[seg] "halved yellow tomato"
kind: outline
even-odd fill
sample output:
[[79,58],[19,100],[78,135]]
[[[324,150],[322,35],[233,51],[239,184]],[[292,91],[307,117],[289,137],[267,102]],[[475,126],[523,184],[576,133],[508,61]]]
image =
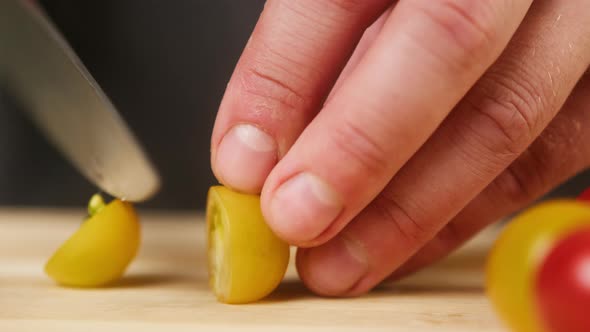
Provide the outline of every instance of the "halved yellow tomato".
[[209,189],[207,208],[207,230],[210,285],[218,300],[225,303],[245,303],[259,300],[271,293],[280,283],[284,277],[289,262],[289,245],[277,237],[267,225],[261,212],[259,196],[239,193],[222,186],[215,186]]
[[543,332],[541,322],[538,317],[534,294],[534,281],[540,265],[549,251],[557,241],[570,232],[589,225],[590,215],[590,204],[572,200],[555,200],[541,203],[530,208],[514,218],[503,231],[492,250],[488,259],[486,289],[488,295],[497,312],[512,330],[519,332]]
[[90,201],[88,209],[90,216],[83,223],[76,233],[71,236],[54,254],[45,265],[45,272],[58,283],[65,286],[84,287],[98,287],[112,282],[120,278],[137,253],[140,242],[140,227],[136,213],[131,204],[117,199],[106,205],[100,196],[95,195]]

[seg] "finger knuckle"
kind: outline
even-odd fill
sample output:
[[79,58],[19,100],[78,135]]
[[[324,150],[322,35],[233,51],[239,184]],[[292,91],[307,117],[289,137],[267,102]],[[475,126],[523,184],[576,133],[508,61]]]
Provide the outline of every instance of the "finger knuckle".
[[494,2],[490,1],[451,0],[439,1],[424,1],[411,2],[413,11],[426,19],[426,21],[435,28],[430,31],[435,31],[440,32],[441,39],[453,47],[461,51],[461,55],[457,58],[443,60],[452,62],[453,65],[464,67],[469,65],[482,56],[488,54],[495,44],[496,38],[498,33],[495,18]]
[[241,72],[239,83],[241,91],[248,96],[244,99],[254,104],[252,108],[258,111],[268,111],[275,112],[278,110],[295,110],[300,109],[306,106],[308,98],[298,90],[293,81],[289,79],[289,75],[285,70],[272,65],[264,66],[253,65]]
[[543,100],[543,92],[528,80],[522,76],[513,79],[508,76],[500,76],[498,77],[488,77],[487,82],[483,82],[473,94],[465,99],[481,128],[489,129],[492,134],[489,139],[481,141],[491,153],[498,154],[509,154],[515,157],[522,152],[532,140],[537,131],[540,120],[539,115],[546,104]]
[[[303,24],[309,28],[317,31],[321,31],[325,29],[331,30],[335,27],[344,24],[353,24],[360,19],[365,19],[371,16],[370,13],[377,13],[379,9],[386,6],[390,0],[302,0],[296,1],[284,0],[280,0],[281,7],[286,8],[291,15],[287,15],[291,19],[295,17],[300,20],[299,23]],[[293,21],[287,23],[293,24]]]
[[528,149],[523,152],[494,182],[495,186],[500,189],[500,194],[506,197],[512,202],[523,204],[536,198],[555,185],[588,166],[588,158],[587,149],[583,143],[584,139],[580,122],[565,115],[556,118],[541,134]]
[[366,8],[368,4],[376,1],[372,0],[366,1],[368,0],[324,0],[332,6],[341,10],[345,12],[356,13],[362,11]]
[[441,252],[448,252],[454,248],[458,244],[466,240],[471,234],[462,227],[455,222],[451,221],[444,227],[439,231],[435,237],[431,242],[438,243],[439,248]]
[[342,159],[349,163],[354,163],[358,172],[365,174],[370,177],[379,177],[386,173],[388,166],[388,156],[385,150],[371,132],[353,121],[347,121],[343,120],[344,123],[338,126],[331,132],[331,136],[337,150],[345,155]]
[[393,228],[397,230],[405,240],[411,243],[423,243],[431,238],[433,232],[429,227],[425,227],[422,223],[409,213],[408,209],[406,209],[393,197],[385,192],[383,192],[374,200],[372,204],[375,209],[381,216],[382,220],[391,224]]
[[528,157],[523,156],[521,159],[510,165],[494,180],[492,184],[499,192],[498,197],[502,197],[512,204],[519,205],[525,204],[536,197],[539,191],[543,186],[540,179],[538,170],[535,163],[531,163],[523,160]]

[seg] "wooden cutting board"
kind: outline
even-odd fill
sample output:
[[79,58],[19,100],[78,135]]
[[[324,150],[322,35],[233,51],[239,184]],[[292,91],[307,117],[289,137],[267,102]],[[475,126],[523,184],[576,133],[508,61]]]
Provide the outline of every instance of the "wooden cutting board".
[[276,292],[263,302],[246,305],[229,305],[218,303],[208,289],[204,226],[202,215],[142,211],[143,239],[141,251],[124,278],[116,285],[110,288],[87,290],[70,289],[57,286],[43,274],[44,262],[60,244],[76,230],[83,215],[83,210],[58,210],[0,209],[0,331],[74,331],[78,332],[103,331],[255,331],[277,330],[340,331],[428,331],[471,332],[504,331],[484,295],[482,268],[494,232],[490,231],[477,238],[447,260],[397,284],[384,286],[363,297],[351,299],[327,299],[314,296],[303,287],[291,265],[286,279]]

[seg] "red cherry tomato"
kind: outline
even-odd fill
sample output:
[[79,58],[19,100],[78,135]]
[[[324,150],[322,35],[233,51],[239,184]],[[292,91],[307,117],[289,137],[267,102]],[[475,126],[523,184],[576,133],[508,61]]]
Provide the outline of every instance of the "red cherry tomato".
[[543,262],[536,279],[536,294],[538,310],[541,318],[545,323],[547,330],[551,332],[590,332],[590,228],[586,228],[571,233],[559,241]]
[[543,332],[540,319],[537,314],[534,282],[540,267],[548,252],[564,237],[577,230],[590,228],[590,205],[584,202],[572,200],[554,200],[541,203],[531,207],[514,218],[506,227],[496,242],[489,255],[486,271],[486,293],[499,316],[513,332]]
[[578,198],[580,200],[586,201],[590,202],[590,188],[588,188],[579,195]]

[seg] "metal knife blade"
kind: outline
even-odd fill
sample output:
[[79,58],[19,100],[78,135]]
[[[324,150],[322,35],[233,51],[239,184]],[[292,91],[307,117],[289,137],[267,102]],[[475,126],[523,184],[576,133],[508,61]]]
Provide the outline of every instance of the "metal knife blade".
[[156,171],[122,118],[68,44],[44,13],[32,0],[0,0],[0,82],[7,93],[17,100],[54,145],[74,164],[79,171],[102,190],[111,195],[131,201],[142,201],[148,199],[158,190],[160,181]]

